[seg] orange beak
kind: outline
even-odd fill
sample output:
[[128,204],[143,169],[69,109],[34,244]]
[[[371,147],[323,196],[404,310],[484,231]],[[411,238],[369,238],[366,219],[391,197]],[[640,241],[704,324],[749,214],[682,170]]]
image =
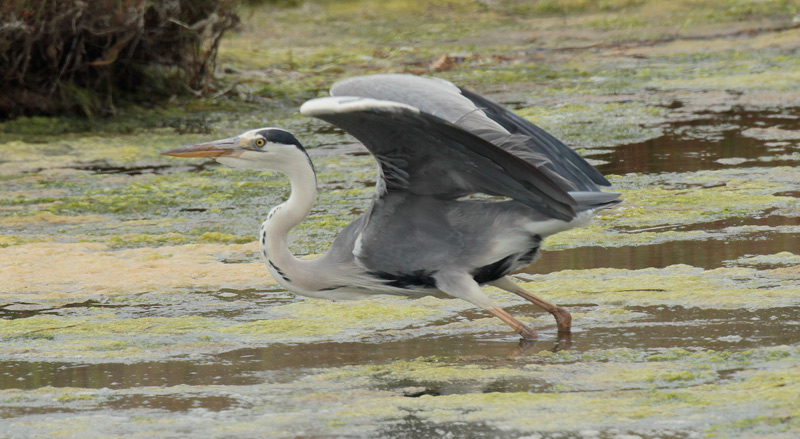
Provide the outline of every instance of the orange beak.
[[235,157],[241,154],[244,150],[241,145],[238,137],[232,137],[215,141],[181,147],[160,153],[163,155],[178,157],[210,157],[231,156]]

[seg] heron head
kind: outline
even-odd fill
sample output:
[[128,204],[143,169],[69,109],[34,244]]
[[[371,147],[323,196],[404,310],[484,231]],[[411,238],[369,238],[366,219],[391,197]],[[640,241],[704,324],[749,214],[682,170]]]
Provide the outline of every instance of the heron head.
[[308,156],[300,142],[290,133],[284,130],[276,128],[260,128],[245,132],[234,137],[172,149],[161,153],[163,155],[179,157],[212,157],[217,161],[223,164],[242,169],[265,169],[283,171],[294,163],[309,161]]

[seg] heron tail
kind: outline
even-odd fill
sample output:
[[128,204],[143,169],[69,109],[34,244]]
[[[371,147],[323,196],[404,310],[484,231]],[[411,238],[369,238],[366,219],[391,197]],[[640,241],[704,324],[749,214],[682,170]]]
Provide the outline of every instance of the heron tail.
[[608,208],[621,202],[623,200],[619,199],[622,193],[612,192],[588,191],[575,191],[567,193],[578,203],[575,207],[576,212]]

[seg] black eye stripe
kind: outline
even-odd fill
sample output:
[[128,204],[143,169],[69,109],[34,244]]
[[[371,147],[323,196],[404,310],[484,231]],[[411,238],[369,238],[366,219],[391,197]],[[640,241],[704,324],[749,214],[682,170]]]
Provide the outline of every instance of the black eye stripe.
[[305,154],[311,167],[313,170],[313,165],[308,154],[300,142],[290,133],[284,130],[275,128],[266,128],[268,129],[263,129],[255,133],[260,139],[265,140],[265,142],[277,143],[287,145],[294,145],[299,150]]
[[299,141],[290,133],[284,130],[273,128],[260,131],[257,134],[262,136],[264,138],[269,142],[300,146]]

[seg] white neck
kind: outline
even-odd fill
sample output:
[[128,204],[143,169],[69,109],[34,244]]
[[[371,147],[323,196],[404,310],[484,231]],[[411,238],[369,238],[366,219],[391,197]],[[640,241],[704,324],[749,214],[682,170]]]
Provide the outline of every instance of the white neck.
[[315,173],[307,157],[302,157],[280,170],[287,175],[291,184],[291,195],[286,202],[272,209],[261,227],[261,234],[260,239],[262,252],[267,259],[270,270],[275,280],[290,289],[288,278],[297,288],[297,283],[309,278],[313,275],[307,261],[303,261],[295,257],[288,248],[288,234],[290,230],[302,222],[308,215],[315,202],[317,190]]

